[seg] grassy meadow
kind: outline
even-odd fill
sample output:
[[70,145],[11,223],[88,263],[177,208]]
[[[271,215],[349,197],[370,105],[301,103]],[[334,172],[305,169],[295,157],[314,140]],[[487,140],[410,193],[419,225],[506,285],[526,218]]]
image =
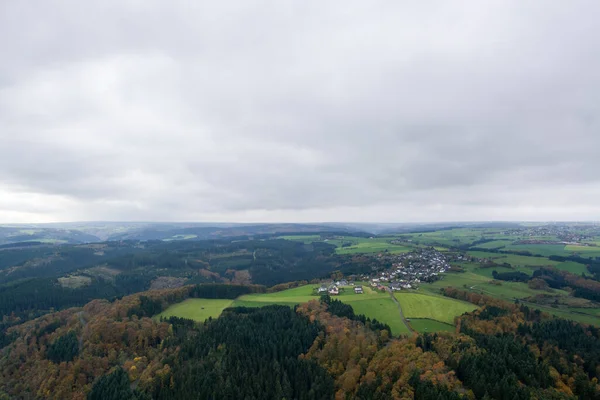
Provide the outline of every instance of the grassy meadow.
[[234,300],[226,299],[202,299],[194,298],[172,305],[161,313],[153,317],[153,318],[158,320],[161,317],[167,318],[174,316],[191,319],[197,321],[204,321],[210,317],[215,318],[219,317],[224,309],[231,306]]
[[[407,334],[409,332],[401,320],[397,306],[390,297],[388,293],[375,290],[368,286],[363,285],[364,294],[355,294],[352,286],[345,287],[343,292],[334,298],[351,305],[357,314],[363,314],[370,318],[389,324],[393,335]],[[257,294],[253,294],[241,296],[233,302],[232,306],[237,306],[258,307],[271,304],[276,304],[292,306],[313,300],[317,300],[321,297],[315,293],[319,285],[306,285],[299,287],[290,289],[275,293]]]
[[464,302],[449,298],[424,294],[408,292],[397,292],[394,295],[401,305],[405,318],[414,319],[412,318],[429,319],[452,325],[454,324],[454,318],[467,312],[470,312],[478,308],[478,307],[470,303]]
[[414,249],[407,245],[400,245],[389,243],[397,237],[386,237],[368,238],[348,236],[337,236],[334,238],[323,239],[320,235],[288,235],[278,237],[281,239],[300,241],[306,244],[314,242],[325,242],[336,246],[336,253],[339,254],[379,253],[387,251],[393,254],[408,252]]
[[[549,260],[550,255],[570,255],[576,253],[586,257],[600,256],[600,239],[588,240],[597,246],[546,244],[512,244],[519,240],[532,239],[532,237],[509,234],[498,228],[459,228],[430,232],[399,234],[372,238],[345,236],[325,237],[321,235],[286,235],[278,238],[306,243],[323,242],[336,246],[336,253],[342,255],[363,253],[368,254],[388,253],[393,254],[408,252],[420,246],[434,246],[441,252],[460,246],[464,249],[470,246],[479,250],[466,252],[473,257],[490,259],[497,264],[509,263],[511,267],[494,266],[490,268],[482,268],[478,262],[459,262],[464,272],[451,272],[442,274],[442,279],[432,283],[421,283],[418,291],[401,291],[394,294],[413,329],[419,332],[453,331],[455,317],[476,309],[476,305],[440,296],[440,289],[449,286],[488,295],[511,302],[518,300],[533,307],[558,316],[600,326],[600,308],[586,308],[586,304],[566,302],[558,307],[529,303],[527,299],[542,294],[573,300],[566,291],[553,289],[545,290],[533,290],[524,282],[493,281],[492,272],[510,272],[519,271],[531,276],[537,268],[548,266],[579,275],[590,273],[584,264]],[[201,321],[209,317],[216,317],[227,307],[236,306],[259,307],[272,304],[292,306],[320,298],[315,289],[320,285],[307,285],[275,293],[255,294],[244,295],[234,300],[218,300],[190,299],[169,308],[156,317],[176,315]],[[391,325],[393,335],[410,333],[401,319],[398,306],[392,299],[389,293],[373,290],[368,284],[362,283],[365,294],[355,294],[352,286],[346,287],[336,298],[352,306],[355,312]],[[520,254],[508,254],[484,251],[480,249],[527,252],[543,256],[537,257]],[[556,236],[541,236],[534,239],[558,241]],[[238,255],[251,261],[251,253]],[[402,244],[391,244],[392,240],[400,240]],[[491,241],[479,243],[483,239]]]
[[420,333],[445,331],[450,332],[455,332],[456,329],[454,325],[441,322],[430,319],[410,319],[410,324],[412,328],[416,331]]
[[[485,294],[511,302],[517,299],[529,306],[559,317],[600,326],[600,312],[598,308],[553,307],[528,302],[524,299],[541,294],[569,298],[569,293],[559,289],[539,290],[532,289],[525,283],[521,282],[493,281],[491,274],[493,270],[500,272],[519,271],[531,274],[535,267],[517,267],[513,269],[503,268],[481,268],[475,263],[465,263],[461,265],[466,271],[458,274],[454,272],[444,274],[441,280],[428,284],[421,284],[420,291],[437,294],[441,288],[450,287]],[[569,269],[571,273],[583,264],[572,263]],[[564,263],[557,263],[556,268],[564,267]]]
[[[315,290],[319,285],[307,285],[275,293],[255,294],[244,295],[234,300],[190,299],[174,305],[154,317],[156,319],[163,317],[177,316],[192,319],[198,321],[203,321],[209,317],[217,318],[225,308],[238,306],[257,307],[274,304],[292,306],[310,301],[320,299]],[[471,304],[437,295],[425,293],[396,293],[395,296],[399,301],[406,318],[421,318],[424,321],[417,321],[414,329],[418,331],[427,327],[429,332],[453,329],[454,317],[477,308]],[[390,325],[393,335],[410,334],[400,316],[400,311],[388,292],[382,292],[363,285],[364,294],[355,294],[353,288],[349,286],[335,298],[352,306],[355,312]]]

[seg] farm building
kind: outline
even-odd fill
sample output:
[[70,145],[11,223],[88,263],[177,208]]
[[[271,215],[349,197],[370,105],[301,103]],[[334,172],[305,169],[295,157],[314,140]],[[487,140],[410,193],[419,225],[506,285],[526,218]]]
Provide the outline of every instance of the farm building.
[[358,294],[363,294],[363,290],[362,286],[356,286],[354,289],[355,293]]
[[323,294],[327,293],[328,290],[326,286],[324,285],[322,285],[322,286],[318,288],[318,294]]
[[337,286],[331,286],[328,291],[329,294],[332,295],[337,295],[339,294],[339,290]]

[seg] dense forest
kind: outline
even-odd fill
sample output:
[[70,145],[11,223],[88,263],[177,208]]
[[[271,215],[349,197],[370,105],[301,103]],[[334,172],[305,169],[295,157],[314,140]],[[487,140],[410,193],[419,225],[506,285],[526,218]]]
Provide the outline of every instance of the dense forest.
[[367,263],[364,257],[335,255],[334,246],[324,243],[314,243],[310,245],[288,240],[220,240],[165,242],[110,242],[85,245],[39,246],[0,250],[0,317],[9,316],[20,321],[31,319],[48,312],[74,306],[81,306],[94,299],[112,300],[127,295],[147,290],[210,282],[246,284],[252,283],[271,286],[286,282],[308,280],[325,277],[334,271],[341,270],[347,273],[352,271],[369,270],[379,262],[370,258]]
[[199,323],[176,317],[159,321],[148,318],[168,305],[192,296],[205,295],[229,297],[248,292],[266,290],[260,286],[201,285],[141,293],[112,301],[95,300],[82,307],[56,312],[7,329],[0,360],[0,398],[103,399],[208,399],[215,398],[282,399],[367,399],[413,398],[421,399],[600,399],[600,329],[556,318],[520,304],[507,303],[484,295],[452,289],[443,290],[445,295],[476,303],[482,307],[457,319],[456,333],[416,334],[409,337],[391,338],[387,326],[355,314],[353,308],[327,296],[293,308],[282,306],[228,309],[218,318]]

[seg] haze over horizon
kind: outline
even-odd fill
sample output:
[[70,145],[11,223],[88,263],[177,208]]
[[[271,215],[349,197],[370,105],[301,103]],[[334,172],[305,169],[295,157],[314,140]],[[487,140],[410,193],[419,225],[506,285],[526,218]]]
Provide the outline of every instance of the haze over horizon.
[[600,3],[592,1],[522,3],[518,1],[337,2],[235,1],[224,4],[176,1],[36,1],[0,2],[0,223],[36,223],[65,221],[336,222],[574,221],[600,221],[600,26],[597,21]]

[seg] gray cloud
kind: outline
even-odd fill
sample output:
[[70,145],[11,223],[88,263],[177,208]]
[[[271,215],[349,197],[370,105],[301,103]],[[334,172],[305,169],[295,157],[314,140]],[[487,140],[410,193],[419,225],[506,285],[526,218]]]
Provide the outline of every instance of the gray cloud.
[[540,220],[575,219],[599,220],[600,183],[600,31],[596,19],[600,5],[593,1],[526,3],[515,1],[336,2],[246,1],[241,2],[133,1],[25,1],[0,3],[0,222],[69,220],[408,221],[514,219]]

